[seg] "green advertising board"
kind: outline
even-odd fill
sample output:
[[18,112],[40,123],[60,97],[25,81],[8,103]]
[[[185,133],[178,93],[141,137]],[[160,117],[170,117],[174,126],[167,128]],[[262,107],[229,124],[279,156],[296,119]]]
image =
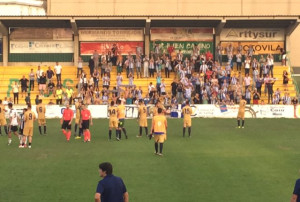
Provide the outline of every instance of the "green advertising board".
[[193,53],[193,49],[195,45],[199,45],[198,46],[200,49],[200,53],[205,53],[209,50],[212,54],[213,52],[213,42],[185,42],[167,41],[156,41],[155,43],[151,43],[150,46],[150,51],[154,51],[155,44],[159,44],[159,48],[160,47],[162,53],[164,53],[168,54],[168,50],[167,52],[168,47],[172,45],[175,49],[177,53],[180,49],[184,55],[190,55]]

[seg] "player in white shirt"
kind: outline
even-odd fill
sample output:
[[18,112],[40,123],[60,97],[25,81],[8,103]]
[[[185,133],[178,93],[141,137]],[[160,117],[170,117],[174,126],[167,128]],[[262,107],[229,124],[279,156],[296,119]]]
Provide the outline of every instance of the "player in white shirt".
[[10,104],[9,102],[8,107],[10,111],[9,112],[9,123],[8,140],[8,145],[10,145],[12,141],[11,135],[12,131],[17,137],[18,135],[18,137],[20,141],[20,136],[17,131],[18,131],[18,127],[19,123],[18,114],[16,110],[12,108],[14,107],[13,106],[11,102]]

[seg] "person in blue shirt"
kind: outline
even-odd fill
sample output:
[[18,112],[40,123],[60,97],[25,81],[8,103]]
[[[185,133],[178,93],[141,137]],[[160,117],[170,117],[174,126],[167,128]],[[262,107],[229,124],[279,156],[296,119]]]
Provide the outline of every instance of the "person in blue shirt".
[[293,193],[291,200],[291,202],[300,202],[300,179],[298,179],[295,184],[295,185]]
[[95,196],[95,202],[128,202],[129,200],[129,196],[124,183],[122,179],[119,177],[113,175],[112,172],[113,171],[112,164],[108,162],[104,162],[99,165],[99,171],[100,177],[104,178],[103,179],[99,181],[96,191]]

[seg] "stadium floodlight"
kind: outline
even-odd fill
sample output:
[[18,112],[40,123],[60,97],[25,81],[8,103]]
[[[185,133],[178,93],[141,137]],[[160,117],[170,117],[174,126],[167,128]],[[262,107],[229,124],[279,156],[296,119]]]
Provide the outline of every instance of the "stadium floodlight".
[[39,7],[43,7],[44,1],[42,0],[1,0],[0,2],[0,6],[1,4],[10,5],[25,5]]

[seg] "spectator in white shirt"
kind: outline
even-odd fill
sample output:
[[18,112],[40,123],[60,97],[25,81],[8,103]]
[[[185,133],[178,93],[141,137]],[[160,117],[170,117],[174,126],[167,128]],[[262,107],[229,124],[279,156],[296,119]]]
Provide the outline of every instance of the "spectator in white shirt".
[[57,61],[55,67],[54,65],[54,70],[56,75],[57,81],[57,83],[61,83],[61,79],[62,67]]
[[41,77],[43,72],[45,72],[40,68],[42,67],[38,66],[38,69],[36,73],[37,81],[39,85],[40,81],[40,77]]

